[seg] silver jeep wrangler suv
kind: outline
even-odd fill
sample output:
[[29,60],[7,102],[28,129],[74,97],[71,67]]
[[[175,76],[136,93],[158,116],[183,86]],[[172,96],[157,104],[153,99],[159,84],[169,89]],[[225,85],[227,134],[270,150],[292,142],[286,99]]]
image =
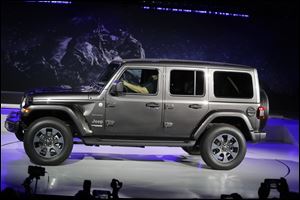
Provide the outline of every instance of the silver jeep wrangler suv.
[[269,109],[267,95],[260,87],[257,69],[244,66],[222,63],[175,60],[163,60],[148,59],[144,60],[132,60],[112,61],[93,86],[82,88],[71,88],[65,87],[37,89],[26,92],[23,97],[20,111],[11,113],[4,124],[8,131],[14,132],[19,140],[23,141],[25,150],[32,162],[42,165],[58,165],[68,158],[72,150],[74,137],[79,138],[86,145],[139,146],[174,146],[181,147],[188,153],[194,155],[201,155],[206,164],[214,169],[231,169],[241,164],[246,152],[246,141],[258,142],[266,138],[266,133],[262,131],[267,121]]

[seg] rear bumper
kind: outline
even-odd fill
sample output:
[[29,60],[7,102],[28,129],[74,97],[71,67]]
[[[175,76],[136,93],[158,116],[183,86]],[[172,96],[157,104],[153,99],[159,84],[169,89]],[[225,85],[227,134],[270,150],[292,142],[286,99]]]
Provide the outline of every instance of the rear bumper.
[[20,126],[21,116],[21,112],[11,112],[6,119],[5,123],[5,127],[7,131],[15,133],[19,130]]
[[252,141],[255,142],[260,142],[265,140],[266,138],[266,132],[251,132],[252,137]]

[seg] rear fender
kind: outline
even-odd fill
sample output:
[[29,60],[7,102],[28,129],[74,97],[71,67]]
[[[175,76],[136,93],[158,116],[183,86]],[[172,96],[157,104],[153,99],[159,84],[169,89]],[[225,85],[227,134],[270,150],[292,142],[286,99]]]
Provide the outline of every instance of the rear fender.
[[214,113],[209,115],[200,126],[194,133],[192,137],[197,140],[199,139],[199,138],[204,132],[209,124],[215,119],[219,117],[236,117],[240,118],[244,121],[248,128],[251,135],[252,140],[253,138],[253,134],[252,136],[253,128],[250,122],[250,121],[246,115],[242,113],[236,112],[216,112]]

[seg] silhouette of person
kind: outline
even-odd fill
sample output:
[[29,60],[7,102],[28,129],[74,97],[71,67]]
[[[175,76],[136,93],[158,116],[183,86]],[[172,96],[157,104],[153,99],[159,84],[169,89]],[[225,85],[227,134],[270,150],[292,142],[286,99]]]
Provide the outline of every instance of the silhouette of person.
[[93,198],[93,196],[91,194],[91,181],[89,180],[84,180],[83,186],[83,190],[81,190],[75,195],[75,199],[78,200],[92,200]]

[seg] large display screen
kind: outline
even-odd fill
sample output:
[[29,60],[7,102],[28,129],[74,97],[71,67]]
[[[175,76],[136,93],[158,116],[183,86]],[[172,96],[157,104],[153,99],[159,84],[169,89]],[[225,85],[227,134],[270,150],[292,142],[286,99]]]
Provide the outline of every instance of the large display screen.
[[116,59],[141,58],[162,58],[213,61],[233,63],[247,65],[257,68],[261,84],[270,95],[275,94],[283,97],[287,95],[298,98],[299,65],[298,46],[298,16],[295,10],[290,7],[280,6],[257,10],[245,7],[222,5],[216,7],[198,4],[193,8],[185,9],[179,4],[158,7],[139,3],[128,4],[120,2],[72,2],[64,4],[42,3],[35,1],[4,2],[1,20],[1,91],[11,91],[22,92],[35,87],[45,87],[61,85],[68,85],[72,87],[94,84],[110,61]]

